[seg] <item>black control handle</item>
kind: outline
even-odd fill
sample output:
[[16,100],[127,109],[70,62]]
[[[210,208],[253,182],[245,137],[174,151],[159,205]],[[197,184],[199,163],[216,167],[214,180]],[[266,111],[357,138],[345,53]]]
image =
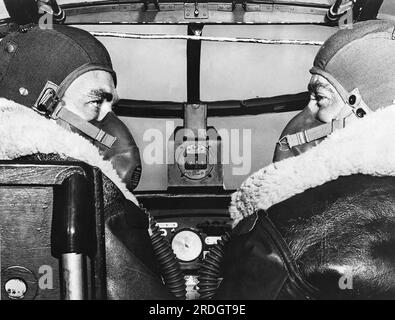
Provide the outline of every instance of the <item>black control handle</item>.
[[55,188],[54,195],[54,203],[51,236],[51,250],[54,257],[59,259],[63,254],[72,253],[83,254],[93,258],[96,252],[95,219],[95,211],[94,206],[93,193],[88,181],[83,175],[75,173],[65,180],[61,186]]

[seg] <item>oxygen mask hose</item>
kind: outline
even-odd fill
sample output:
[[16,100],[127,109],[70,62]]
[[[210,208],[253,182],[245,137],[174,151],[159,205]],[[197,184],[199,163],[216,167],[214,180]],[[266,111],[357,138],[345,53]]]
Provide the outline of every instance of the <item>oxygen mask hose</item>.
[[203,261],[200,269],[198,272],[199,288],[200,300],[208,300],[212,299],[215,295],[218,288],[221,275],[221,264],[223,259],[224,253],[224,249],[226,245],[229,241],[231,236],[227,232],[218,242],[218,243],[210,248]]
[[169,243],[164,239],[160,230],[155,220],[150,216],[150,235],[154,252],[159,263],[161,271],[162,276],[166,285],[171,292],[177,299],[182,300],[186,300],[186,284],[183,273],[181,269],[180,265]]

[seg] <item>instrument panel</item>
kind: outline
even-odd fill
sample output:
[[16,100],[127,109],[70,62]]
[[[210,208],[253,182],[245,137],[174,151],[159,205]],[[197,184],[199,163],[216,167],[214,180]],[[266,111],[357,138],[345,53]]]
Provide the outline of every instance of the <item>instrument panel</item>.
[[228,208],[231,199],[230,197],[234,190],[223,191],[215,188],[207,189],[212,193],[204,193],[197,190],[191,191],[184,188],[177,188],[176,190],[163,193],[149,192],[151,193],[135,192],[138,200],[150,213],[156,222],[156,226],[164,239],[169,245],[174,253],[184,277],[187,291],[186,296],[187,300],[197,300],[199,296],[198,278],[199,272],[204,266],[206,256],[209,252],[210,248],[213,248],[223,236],[231,231],[231,220],[229,215]]
[[192,274],[199,269],[202,260],[210,247],[216,244],[226,232],[230,232],[231,228],[229,222],[229,218],[221,216],[197,217],[191,217],[185,216],[181,217],[163,218],[156,216],[157,225],[162,233],[162,235],[170,244],[181,265],[182,270],[187,271]]
[[171,247],[179,262],[184,275],[186,287],[186,300],[199,300],[199,295],[198,288],[199,284],[198,277],[198,272],[203,260],[211,246],[215,246],[225,233],[230,231],[229,217],[223,216],[202,216],[188,217],[186,211],[184,216],[168,217],[167,218],[155,217],[163,237],[170,243]]

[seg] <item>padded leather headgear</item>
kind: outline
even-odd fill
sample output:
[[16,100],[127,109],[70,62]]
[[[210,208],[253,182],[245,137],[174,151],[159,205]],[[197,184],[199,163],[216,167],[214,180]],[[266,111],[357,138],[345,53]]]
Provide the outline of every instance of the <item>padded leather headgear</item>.
[[332,36],[325,42],[315,58],[314,65],[310,72],[322,76],[335,87],[345,103],[347,104],[351,93],[354,89],[358,89],[363,100],[371,110],[375,111],[379,108],[388,106],[392,104],[395,98],[395,54],[395,26],[393,22],[378,20],[355,23],[351,29],[340,30]]
[[53,25],[53,29],[42,29],[38,26],[33,26],[25,32],[19,31],[10,33],[0,42],[0,96],[29,107],[33,106],[48,81],[52,82],[59,87],[57,94],[60,99],[68,87],[79,76],[89,71],[96,70],[102,70],[111,73],[116,83],[116,77],[109,54],[103,45],[94,37],[84,30],[62,25]]

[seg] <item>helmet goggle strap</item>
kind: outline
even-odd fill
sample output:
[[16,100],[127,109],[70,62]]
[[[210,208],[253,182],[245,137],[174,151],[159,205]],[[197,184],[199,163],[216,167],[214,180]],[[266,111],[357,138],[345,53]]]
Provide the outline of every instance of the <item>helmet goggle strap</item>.
[[98,128],[74,113],[65,108],[57,94],[59,86],[49,81],[48,81],[33,107],[33,110],[51,119],[63,121],[75,128],[90,138],[109,148],[116,142],[116,138]]
[[290,149],[294,147],[298,146],[324,138],[331,134],[336,130],[345,128],[347,123],[351,120],[350,115],[353,114],[358,118],[362,118],[366,115],[372,112],[372,111],[366,104],[363,100],[358,88],[356,88],[348,94],[347,100],[342,97],[347,106],[351,107],[352,113],[344,118],[332,120],[330,123],[326,123],[313,128],[301,131],[294,134],[284,136],[277,142],[282,146],[288,147]]

